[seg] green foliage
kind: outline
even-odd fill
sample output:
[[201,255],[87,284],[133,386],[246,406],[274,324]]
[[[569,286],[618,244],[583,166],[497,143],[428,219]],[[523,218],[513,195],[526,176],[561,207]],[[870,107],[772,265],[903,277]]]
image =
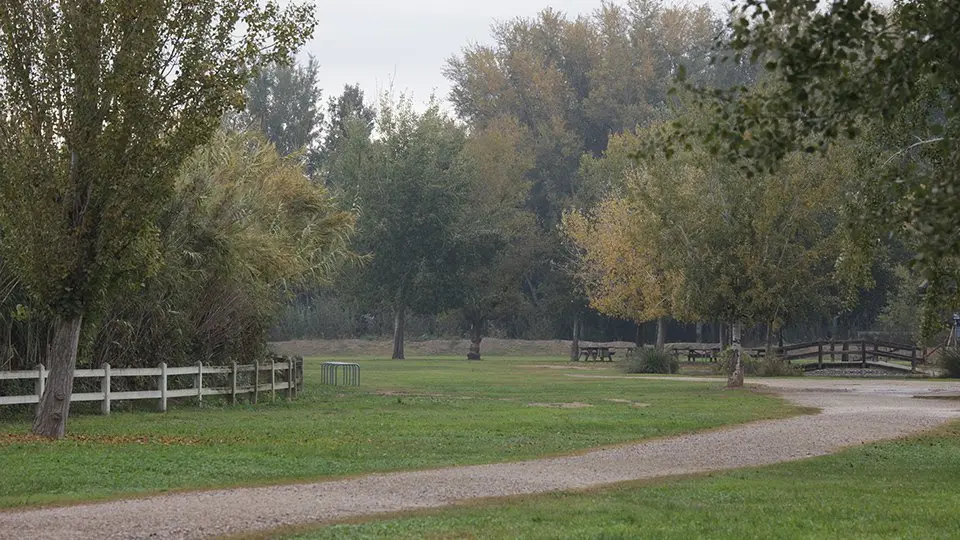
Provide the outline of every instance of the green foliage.
[[262,133],[271,141],[282,156],[298,153],[310,154],[317,151],[316,142],[324,117],[323,112],[319,109],[321,92],[317,84],[319,65],[312,56],[305,65],[298,65],[292,57],[283,64],[272,64],[261,70],[246,87],[246,109],[233,122],[244,128],[253,129]]
[[960,348],[952,347],[954,348],[946,348],[941,351],[937,359],[937,365],[942,370],[942,374],[944,377],[955,378],[960,378]]
[[294,5],[282,10],[272,2],[209,0],[98,2],[86,9],[74,2],[31,0],[0,3],[0,250],[0,255],[35,301],[32,307],[71,316],[94,312],[93,303],[136,282],[159,263],[156,219],[173,194],[173,180],[182,162],[215,131],[224,113],[240,104],[251,65],[284,60],[307,38],[313,26],[312,8]]
[[653,348],[641,348],[633,351],[627,355],[623,367],[624,371],[628,373],[644,373],[667,374],[676,374],[679,370],[679,362],[674,354],[670,352]]
[[700,95],[699,107],[717,120],[707,125],[684,124],[668,145],[671,152],[688,144],[691,136],[705,143],[714,152],[743,166],[748,172],[769,171],[793,151],[824,152],[838,139],[851,138],[874,145],[865,167],[870,181],[854,194],[861,211],[851,222],[858,242],[865,250],[877,244],[879,233],[892,232],[902,236],[917,249],[916,260],[930,284],[930,293],[924,298],[925,336],[932,334],[938,309],[955,305],[958,298],[957,258],[960,254],[958,227],[960,180],[958,73],[960,12],[936,0],[908,0],[896,3],[889,11],[865,1],[837,1],[822,9],[813,9],[806,0],[747,0],[734,9],[728,30],[735,54],[717,60],[750,61],[766,65],[770,75],[764,84],[752,89],[735,88],[723,93],[686,84]]
[[[568,377],[564,369],[529,369],[531,365],[570,367],[569,361],[538,358],[492,357],[481,363],[451,358],[410,359],[407,363],[361,357],[362,384],[361,388],[320,386],[319,359],[306,359],[306,389],[292,402],[269,403],[262,395],[259,405],[219,406],[205,398],[202,410],[189,401],[162,414],[154,412],[123,412],[124,401],[114,401],[114,412],[108,417],[95,414],[73,418],[72,439],[57,444],[19,440],[6,434],[23,434],[30,425],[22,421],[0,421],[0,461],[5,468],[0,490],[0,508],[171,490],[307,480],[386,471],[522,460],[762,419],[781,418],[795,414],[795,408],[776,398],[749,392],[730,392],[708,383],[615,378],[589,381]],[[592,404],[590,408],[568,409],[534,406],[530,403],[566,403],[576,401]],[[650,404],[641,411],[612,399],[634,400]],[[186,468],[184,462],[204,465]]]
[[105,361],[114,366],[154,366],[162,362],[174,364],[249,362],[260,356],[266,334],[286,296],[303,288],[328,282],[346,255],[353,217],[337,209],[325,189],[308,181],[297,159],[280,157],[273,146],[257,135],[221,133],[191,156],[177,178],[174,197],[161,215],[159,239],[163,263],[154,275],[144,281],[136,294],[123,293],[107,299],[108,308],[90,333],[89,358],[96,366]]

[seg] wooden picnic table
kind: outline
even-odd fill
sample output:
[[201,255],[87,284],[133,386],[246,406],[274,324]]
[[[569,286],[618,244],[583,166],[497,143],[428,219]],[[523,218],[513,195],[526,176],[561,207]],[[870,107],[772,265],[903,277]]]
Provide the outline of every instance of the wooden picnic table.
[[579,350],[578,360],[587,361],[613,361],[613,355],[616,354],[616,349],[623,349],[627,352],[631,352],[633,348],[625,347],[599,346],[582,346]]

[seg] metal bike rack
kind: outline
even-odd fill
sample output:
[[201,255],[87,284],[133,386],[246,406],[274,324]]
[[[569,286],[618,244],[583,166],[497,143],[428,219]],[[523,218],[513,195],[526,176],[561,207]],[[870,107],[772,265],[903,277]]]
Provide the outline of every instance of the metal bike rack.
[[360,382],[360,366],[356,363],[334,362],[321,362],[321,383],[331,385],[338,385],[359,386]]

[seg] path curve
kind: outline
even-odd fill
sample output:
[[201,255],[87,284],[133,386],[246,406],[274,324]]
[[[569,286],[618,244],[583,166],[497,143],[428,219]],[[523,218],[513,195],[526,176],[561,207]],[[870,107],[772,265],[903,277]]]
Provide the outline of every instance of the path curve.
[[821,414],[750,423],[712,431],[631,444],[569,456],[519,462],[370,475],[352,479],[293,485],[194,492],[55,508],[0,512],[0,538],[62,539],[145,538],[197,538],[382,513],[439,507],[475,498],[530,494],[590,487],[626,481],[771,464],[831,453],[849,446],[913,434],[960,417],[960,401],[916,398],[912,396],[960,394],[960,384],[929,381],[819,380],[797,379],[750,381],[774,390],[798,405],[822,408]]

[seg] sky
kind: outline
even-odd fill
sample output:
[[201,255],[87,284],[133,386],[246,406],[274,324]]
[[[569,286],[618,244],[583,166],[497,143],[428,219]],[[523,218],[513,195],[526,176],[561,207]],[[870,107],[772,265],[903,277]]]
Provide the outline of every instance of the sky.
[[[442,72],[446,60],[470,44],[491,42],[490,26],[495,22],[533,16],[548,6],[565,13],[572,18],[581,13],[590,14],[600,7],[602,0],[314,0],[318,22],[314,35],[301,54],[312,54],[320,64],[319,81],[325,97],[340,94],[345,84],[359,83],[369,102],[382,92],[389,91],[398,96],[403,93],[411,96],[415,103],[424,104],[433,92],[442,101],[446,100],[450,87]],[[692,4],[708,3],[716,9],[725,10],[726,0],[698,0]],[[664,4],[673,5],[687,3],[674,0],[664,0]]]

